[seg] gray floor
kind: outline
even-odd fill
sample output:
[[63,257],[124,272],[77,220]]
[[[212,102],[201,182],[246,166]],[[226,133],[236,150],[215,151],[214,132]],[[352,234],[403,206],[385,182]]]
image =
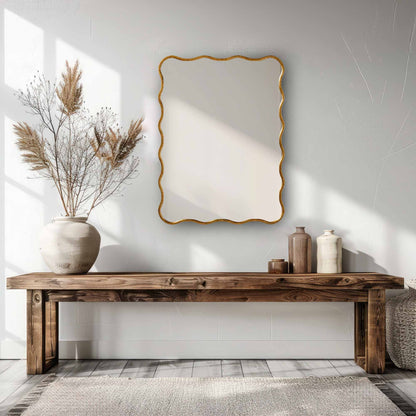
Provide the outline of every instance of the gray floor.
[[[351,360],[61,360],[59,364],[48,372],[61,376],[82,377],[110,375],[116,377],[267,377],[350,376],[366,376],[366,373]],[[26,360],[0,360],[0,415],[6,415],[7,411],[47,375],[26,376]],[[416,402],[416,372],[400,370],[389,364],[385,373],[379,377],[391,382],[406,396]]]

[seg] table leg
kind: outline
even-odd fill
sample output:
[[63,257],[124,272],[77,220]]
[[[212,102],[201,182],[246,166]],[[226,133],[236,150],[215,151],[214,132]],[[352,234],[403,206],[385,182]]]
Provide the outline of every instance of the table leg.
[[358,365],[365,369],[366,358],[367,350],[367,335],[366,331],[367,327],[367,311],[368,307],[367,303],[361,303],[355,302],[355,315],[354,320],[355,324],[354,339],[354,359],[357,365]]
[[368,291],[367,344],[366,369],[367,373],[383,373],[385,369],[386,337],[385,333],[386,329],[385,300],[385,289],[372,289]]
[[41,290],[27,290],[27,374],[42,374],[58,362],[59,357],[58,352],[58,302],[45,302],[45,293]]
[[368,291],[368,303],[355,303],[355,351],[354,356],[355,362],[363,368],[366,372],[375,374],[384,372],[385,366],[385,289],[372,289]]
[[47,301],[49,302],[45,302],[45,371],[58,363],[59,359],[59,327],[58,329],[59,321],[59,302],[51,302]]

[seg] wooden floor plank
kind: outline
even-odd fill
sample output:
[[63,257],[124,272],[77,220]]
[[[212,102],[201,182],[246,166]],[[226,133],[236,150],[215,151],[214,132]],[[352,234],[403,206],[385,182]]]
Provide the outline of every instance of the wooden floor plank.
[[26,360],[13,360],[13,362],[8,366],[4,370],[0,375],[0,403],[4,401],[24,384],[34,376],[30,375],[27,375]]
[[63,377],[67,376],[72,370],[76,366],[79,364],[79,360],[59,360],[58,364],[50,369],[48,372],[50,374],[55,374],[56,376]]
[[241,364],[243,372],[244,377],[270,377],[272,376],[269,368],[267,364],[266,360],[241,360]]
[[416,402],[416,371],[403,370],[391,365],[386,366],[386,371],[381,377],[385,380],[391,383],[395,386],[400,390],[412,400]]
[[[33,389],[35,385],[29,383],[25,383],[11,391],[4,400],[0,402],[0,416],[7,415],[8,411],[25,396]],[[1,384],[1,390],[7,389],[7,385]]]
[[10,367],[18,361],[20,360],[0,360],[0,374],[4,371]]
[[385,377],[389,379],[389,380],[393,380],[397,379],[401,380],[405,379],[412,380],[416,382],[416,371],[406,370],[398,368],[391,363],[387,364],[389,365],[386,365],[386,370],[382,377]]
[[33,377],[32,375],[27,375],[26,360],[16,360],[0,374],[0,402],[3,402],[21,386]]
[[69,377],[90,377],[93,372],[98,365],[100,361],[101,360],[78,360],[75,365],[66,375]]
[[305,377],[315,376],[316,377],[339,376],[341,375],[332,365],[329,360],[297,360],[300,366],[300,370]]
[[191,377],[193,368],[193,360],[160,360],[157,368],[154,377]]
[[244,377],[241,365],[241,361],[239,360],[221,360],[222,377],[228,377],[232,378],[239,377]]
[[222,372],[221,365],[221,360],[195,360],[193,367],[192,377],[204,378],[211,377],[221,377]]
[[121,374],[124,368],[127,363],[127,360],[101,360],[91,374],[91,376],[104,376],[119,377]]
[[273,377],[278,378],[286,378],[290,377],[293,378],[304,377],[304,376],[301,370],[302,365],[296,360],[267,360],[268,366]]
[[355,364],[354,360],[330,360],[331,365],[343,376],[362,376],[366,377],[368,375],[367,374],[364,369],[359,366]]
[[155,374],[156,370],[158,366],[159,360],[128,360],[120,376],[122,377],[139,378],[153,378]]
[[4,401],[23,385],[24,383],[19,384],[4,382],[3,381],[0,385],[0,404]]
[[[39,383],[45,378],[49,376],[49,374],[45,374],[41,375],[37,375],[33,376],[24,383],[18,387],[2,401],[0,403],[0,415],[7,415],[8,411],[18,402],[25,396]],[[3,384],[0,384],[0,390],[4,389],[3,388]]]
[[11,366],[4,370],[0,375],[0,383],[6,382],[10,383],[21,384],[25,382],[33,376],[27,375],[26,360],[18,360],[13,362]]
[[390,380],[386,379],[386,381],[388,381],[396,387],[412,400],[416,403],[416,387],[415,383],[408,379],[400,379]]

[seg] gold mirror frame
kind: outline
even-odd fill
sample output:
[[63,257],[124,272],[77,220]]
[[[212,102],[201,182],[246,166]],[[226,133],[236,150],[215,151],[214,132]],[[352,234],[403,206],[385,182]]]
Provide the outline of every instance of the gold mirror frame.
[[[251,58],[240,55],[235,55],[225,58],[217,58],[206,55],[202,55],[192,58],[184,58],[173,55],[169,55],[160,62],[158,69],[161,80],[161,87],[158,97],[161,110],[161,115],[158,124],[161,140],[158,156],[161,166],[161,172],[158,180],[158,184],[161,194],[161,200],[158,209],[159,216],[165,223],[172,224],[178,224],[184,222],[193,222],[201,224],[209,224],[217,222],[226,222],[236,224],[242,224],[250,222],[262,222],[268,224],[274,224],[278,222],[283,218],[285,210],[282,198],[282,193],[285,183],[282,171],[282,165],[285,155],[285,154],[282,142],[282,137],[285,127],[285,123],[282,116],[282,107],[285,100],[285,96],[281,84],[285,69],[281,60],[275,56],[269,55],[259,58]],[[176,59],[182,61],[192,61],[197,60],[205,58],[217,61],[226,61],[238,58],[250,61],[261,61],[267,59],[274,59],[279,62],[281,69],[281,73],[279,79],[279,88],[282,98],[278,109],[280,118],[282,125],[278,139],[280,148],[282,153],[282,157],[279,163],[279,173],[282,181],[282,185],[279,192],[279,200],[282,210],[280,218],[275,221],[268,221],[256,218],[242,221],[237,221],[221,218],[209,221],[202,221],[190,218],[173,222],[164,218],[161,212],[164,199],[164,194],[161,182],[164,172],[164,167],[162,157],[161,155],[164,143],[164,137],[161,125],[164,114],[164,108],[161,97],[164,87],[164,78],[162,72],[162,66],[165,61],[169,59]]]

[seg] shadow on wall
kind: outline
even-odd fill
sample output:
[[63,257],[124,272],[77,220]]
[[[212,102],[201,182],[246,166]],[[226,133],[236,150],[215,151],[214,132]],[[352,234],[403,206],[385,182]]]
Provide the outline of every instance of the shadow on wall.
[[387,273],[387,270],[376,263],[375,264],[374,258],[369,255],[365,253],[360,251],[354,252],[344,248],[342,249],[343,263],[343,272],[353,272],[359,270],[369,271],[373,272],[382,273]]
[[[133,270],[139,272],[147,272],[152,271],[152,262],[146,260],[146,257],[134,250],[122,245],[109,245],[101,248],[100,253],[95,264],[96,272],[127,272]],[[342,268],[343,272],[354,272],[358,270],[379,273],[388,273],[386,269],[375,262],[373,257],[361,251],[354,252],[344,248],[342,249],[343,263]],[[314,257],[314,264],[316,262]],[[316,250],[315,248],[314,255]]]
[[[414,59],[409,59],[409,39],[416,10],[416,2],[409,0],[400,1],[394,16],[389,2],[377,5],[377,21],[370,27],[374,12],[373,2],[306,2],[285,2],[284,13],[277,13],[279,2],[263,2],[263,18],[251,19],[258,6],[240,15],[236,27],[229,24],[235,14],[235,5],[230,1],[213,1],[206,7],[204,19],[200,19],[200,8],[188,8],[188,21],[198,23],[198,31],[191,25],[177,26],[182,8],[164,1],[165,13],[160,14],[159,6],[145,8],[146,17],[137,25],[137,15],[141,15],[141,2],[122,0],[123,5],[86,2],[79,11],[76,6],[64,12],[58,8],[78,2],[64,2],[45,11],[37,2],[6,2],[11,11],[0,11],[5,27],[1,32],[4,63],[0,68],[1,79],[12,78],[18,80],[31,73],[35,55],[39,57],[39,66],[49,78],[55,76],[57,64],[67,58],[80,57],[86,77],[90,75],[89,87],[95,102],[119,108],[123,121],[132,118],[141,106],[137,97],[150,97],[149,102],[154,105],[159,88],[159,80],[156,68],[161,59],[176,49],[184,56],[195,56],[201,53],[229,55],[240,53],[250,56],[263,49],[281,56],[287,69],[283,85],[288,98],[283,109],[286,127],[283,144],[287,155],[283,166],[286,185],[284,193],[286,213],[283,221],[275,226],[253,223],[238,226],[220,223],[208,227],[196,224],[166,225],[158,217],[159,192],[157,185],[160,169],[157,153],[160,138],[157,129],[159,106],[155,105],[146,116],[150,131],[140,177],[114,211],[97,211],[97,218],[103,224],[117,213],[117,220],[109,221],[107,236],[112,244],[103,246],[95,266],[98,271],[205,270],[246,271],[266,269],[268,259],[287,250],[286,236],[293,232],[292,225],[315,224],[309,231],[315,237],[330,223],[349,248],[360,248],[366,252],[344,249],[344,271],[385,271],[367,252],[372,253],[393,273],[413,270],[416,225],[413,209],[416,199],[414,180],[416,176],[415,105]],[[15,177],[22,170],[13,151],[0,158],[0,173],[3,177],[0,192],[4,195],[4,171],[13,178],[0,206],[1,221],[0,262],[15,273],[31,268],[37,257],[21,256],[13,237],[27,220],[28,231],[35,229],[33,211],[37,202],[46,222],[56,213],[56,194],[45,187],[44,201],[30,202],[28,194]],[[18,120],[26,117],[13,96],[15,83],[2,82],[0,130],[8,132],[5,120]],[[4,283],[0,291],[0,337],[7,336],[5,322],[15,327],[15,310],[6,308]],[[76,315],[78,305],[66,304],[62,317]],[[218,6],[226,24],[218,24],[215,36],[210,22],[218,18]],[[5,149],[12,148],[11,134],[5,134]],[[330,24],[320,22],[321,16],[332,14]],[[306,40],[300,29],[313,26]],[[299,5],[310,9],[311,13],[299,14]],[[98,88],[97,75],[104,84],[112,88]],[[88,315],[95,308],[98,318],[100,309],[89,304]],[[5,256],[4,235],[10,248]],[[34,36],[28,36],[31,27],[41,40]],[[154,25],[162,17],[164,25]],[[38,50],[32,51],[31,44],[36,43]],[[15,302],[14,294],[7,294],[11,301]],[[19,320],[24,333],[24,317]],[[240,318],[249,320],[248,314]]]
[[146,257],[142,255],[137,251],[122,245],[108,245],[101,248],[99,255],[95,263],[95,268],[97,272],[125,272],[133,270],[139,272],[149,271],[152,270],[152,262],[146,261]]
[[[146,257],[156,268],[161,256],[177,245],[178,257],[172,267],[191,268],[189,245],[195,241],[220,257],[226,258],[231,267],[258,267],[264,256],[274,248],[277,232],[284,236],[295,218],[305,217],[305,224],[312,224],[322,217],[335,224],[338,234],[341,223],[350,229],[354,224],[340,208],[340,201],[357,207],[351,217],[366,212],[370,218],[381,213],[379,223],[387,219],[395,226],[402,226],[413,231],[415,226],[412,209],[414,197],[413,182],[416,166],[411,160],[401,160],[398,155],[414,158],[412,152],[395,152],[413,145],[412,130],[416,114],[410,111],[414,103],[413,84],[410,78],[404,86],[396,80],[397,69],[395,65],[380,66],[374,58],[369,68],[377,66],[370,87],[379,87],[380,103],[372,102],[377,96],[362,89],[363,83],[352,55],[362,39],[352,37],[356,30],[334,37],[334,43],[318,42],[320,36],[328,36],[328,28],[314,32],[314,47],[301,56],[296,56],[305,41],[296,32],[288,31],[283,44],[276,43],[265,48],[270,51],[286,51],[288,44],[293,45],[291,58],[284,59],[287,69],[284,88],[289,98],[283,108],[287,128],[283,139],[287,155],[283,168],[287,185],[284,191],[287,214],[277,227],[265,227],[260,224],[247,225],[238,229],[221,224],[207,228],[185,226],[171,230],[157,218],[158,193],[157,184],[160,168],[154,147],[142,171],[142,180],[136,184],[137,195],[146,193],[151,198],[140,198],[140,216],[142,224],[151,224],[141,229],[142,242],[145,234],[164,236],[147,251]],[[153,33],[153,21],[146,21],[137,34],[126,39],[120,31],[105,31],[92,38],[92,33],[113,16],[113,8],[92,10],[96,26],[91,26],[92,18],[87,19],[75,9],[69,9],[66,19],[78,25],[62,24],[62,19],[46,19],[43,9],[31,9],[11,1],[6,16],[11,19],[5,31],[9,51],[21,50],[11,42],[21,38],[10,31],[17,20],[26,25],[33,21],[45,44],[45,51],[39,55],[47,73],[55,75],[56,61],[73,54],[83,57],[86,74],[103,72],[122,89],[115,92],[114,102],[120,101],[122,117],[126,120],[137,105],[137,96],[157,97],[159,81],[156,69],[159,61],[176,47],[180,34],[173,20],[166,23],[163,40],[158,36],[146,36],[135,59],[131,59],[131,48],[126,41],[137,41],[142,33]],[[136,251],[129,253],[130,242],[137,244],[137,229],[131,215],[137,211],[128,202],[133,200],[134,191],[128,190],[132,198],[121,203],[119,233],[127,247],[108,257],[101,253],[96,268],[110,267],[116,259],[130,266],[145,268],[148,264]],[[397,15],[402,24],[396,26],[395,39],[400,43],[402,56],[407,57],[408,35],[415,6],[409,1],[398,6]],[[329,71],[316,79],[307,64],[316,63],[317,55],[325,58],[336,73]],[[345,13],[356,14],[357,8],[345,6],[346,10],[337,4],[331,10],[340,23],[339,30],[352,29],[348,24],[344,29]],[[211,38],[207,52],[222,50],[224,55],[236,53],[235,48],[228,46],[224,51],[224,37]],[[394,56],[391,51],[397,52],[397,44],[388,37],[378,52],[382,57]],[[264,32],[255,47],[242,48],[245,55],[257,55],[264,46]],[[9,73],[22,66],[20,61],[10,60],[16,55],[15,51],[5,63]],[[12,119],[21,114],[11,97],[11,89],[7,95],[7,109],[13,108]],[[201,47],[183,43],[183,54],[197,54]],[[375,38],[385,35],[387,25],[379,24],[370,35]],[[150,142],[159,144],[156,122],[151,127]],[[390,8],[382,6],[379,11],[379,18],[391,18]],[[361,246],[365,238],[354,233],[346,243],[355,242]],[[392,104],[398,90],[403,102],[392,111]],[[287,2],[285,12],[289,18],[298,7]],[[367,22],[367,13],[372,13],[362,1],[361,19]],[[269,39],[279,39],[279,25],[272,24],[274,36]],[[130,17],[134,15],[135,2],[127,2]],[[109,98],[99,96],[96,87],[93,95],[107,104]],[[325,2],[317,2],[313,8],[328,7]],[[394,157],[395,162],[384,163],[386,156]],[[247,253],[253,261],[240,262]],[[309,212],[307,216],[299,209],[306,205]],[[143,86],[137,84],[137,73],[141,75]],[[159,114],[145,115],[158,121]],[[321,130],[323,115],[326,119],[325,130]],[[390,254],[388,259],[394,267],[394,255]],[[371,264],[350,262],[346,266]],[[342,70],[332,64],[333,56]],[[316,192],[310,192],[310,182],[315,186]],[[356,102],[361,102],[360,111],[356,111]],[[380,118],[387,125],[380,129]],[[366,55],[355,61],[361,64]],[[370,226],[380,228],[377,222]],[[357,166],[352,170],[351,161]],[[135,260],[127,258],[131,253]],[[219,242],[218,233],[224,240]]]

